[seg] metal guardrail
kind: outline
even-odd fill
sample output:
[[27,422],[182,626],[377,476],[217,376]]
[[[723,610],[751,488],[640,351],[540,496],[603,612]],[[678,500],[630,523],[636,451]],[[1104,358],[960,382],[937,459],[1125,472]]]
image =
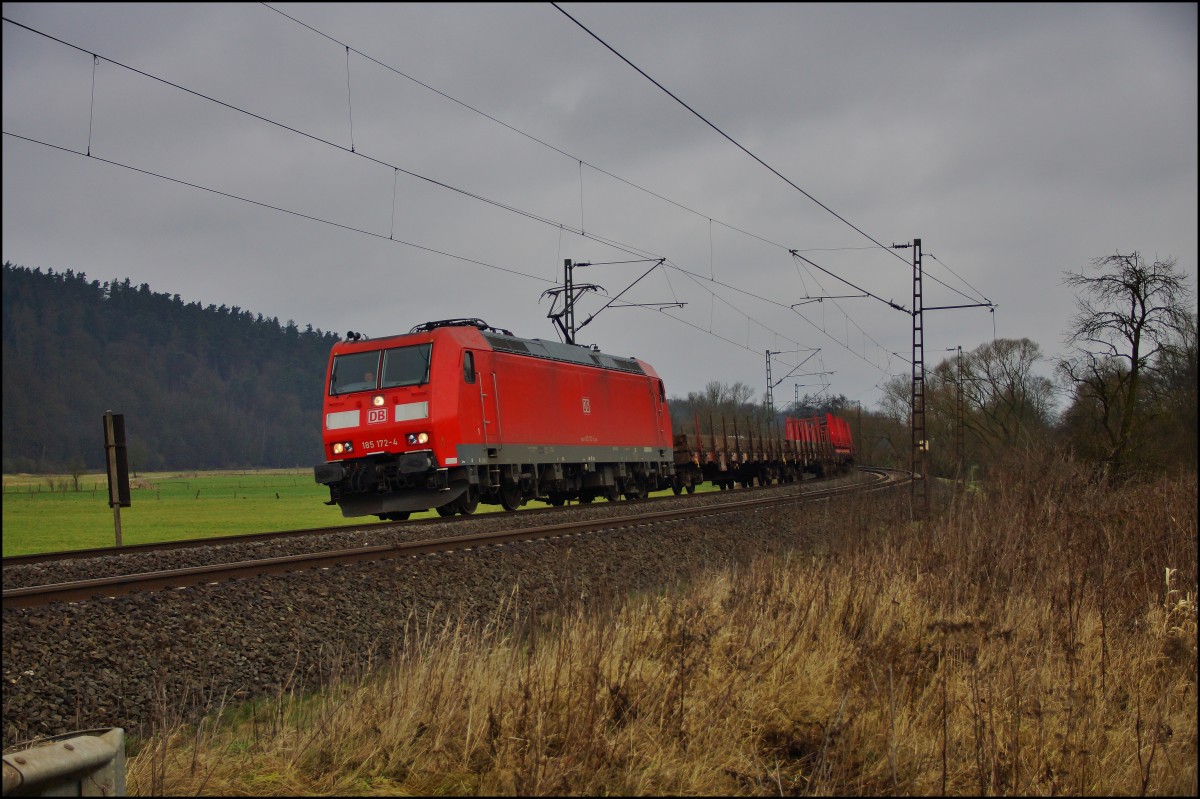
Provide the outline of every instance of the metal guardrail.
[[124,730],[120,728],[102,728],[64,734],[41,741],[27,749],[3,755],[3,796],[126,796]]

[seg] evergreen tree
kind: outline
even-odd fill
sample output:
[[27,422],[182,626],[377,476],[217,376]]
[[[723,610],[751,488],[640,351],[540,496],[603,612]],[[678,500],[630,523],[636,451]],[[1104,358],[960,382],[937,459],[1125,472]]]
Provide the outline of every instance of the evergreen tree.
[[339,336],[289,321],[286,326],[237,307],[184,304],[179,296],[153,292],[147,284],[134,286],[130,280],[88,281],[85,272],[32,269],[7,263],[3,267],[3,471],[43,472],[105,468],[101,419],[106,410],[125,414],[133,468],[145,470],[274,467],[305,465],[321,461],[320,422],[323,380],[330,349]]

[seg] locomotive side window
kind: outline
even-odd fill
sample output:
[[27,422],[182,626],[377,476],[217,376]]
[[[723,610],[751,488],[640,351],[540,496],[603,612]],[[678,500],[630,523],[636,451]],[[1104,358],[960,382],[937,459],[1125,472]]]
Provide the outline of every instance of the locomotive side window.
[[427,343],[413,346],[401,347],[385,350],[383,354],[383,388],[418,385],[428,382],[429,376],[432,344]]
[[464,382],[468,384],[475,384],[475,371],[473,353],[469,351],[464,352],[463,364]]
[[373,390],[379,385],[377,380],[380,354],[379,349],[364,352],[335,356],[329,390],[332,396],[356,391]]

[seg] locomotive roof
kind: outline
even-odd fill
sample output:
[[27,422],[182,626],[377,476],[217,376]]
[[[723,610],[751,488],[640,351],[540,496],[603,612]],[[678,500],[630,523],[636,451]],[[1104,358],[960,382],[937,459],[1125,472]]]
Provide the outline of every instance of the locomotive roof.
[[480,331],[484,339],[488,341],[495,350],[528,355],[541,358],[646,375],[645,369],[634,359],[610,355],[588,347],[538,339],[526,339]]
[[[590,347],[537,339],[527,339],[514,336],[510,331],[490,327],[480,319],[454,319],[427,323],[414,327],[408,335],[419,333],[430,333],[451,328],[473,328],[497,351],[520,354],[538,358],[645,375],[647,371],[635,358],[610,355]],[[372,341],[361,337],[352,340],[356,343]],[[399,335],[386,337],[392,339],[407,337]],[[376,342],[385,340],[376,338]]]

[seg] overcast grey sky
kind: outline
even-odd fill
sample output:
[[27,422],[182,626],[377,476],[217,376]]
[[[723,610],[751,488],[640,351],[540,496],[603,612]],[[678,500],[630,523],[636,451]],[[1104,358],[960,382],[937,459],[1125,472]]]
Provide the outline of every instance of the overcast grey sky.
[[[189,301],[230,305],[335,332],[397,333],[434,318],[476,317],[525,337],[556,339],[542,292],[561,279],[562,263],[667,259],[617,303],[685,303],[682,308],[608,308],[580,332],[579,341],[651,362],[673,396],[701,389],[709,380],[750,383],[762,398],[768,349],[775,381],[797,369],[832,375],[800,377],[800,394],[827,387],[873,407],[888,375],[910,373],[911,317],[870,296],[793,305],[808,297],[858,293],[827,271],[886,300],[912,307],[911,251],[875,248],[923,239],[926,307],[992,301],[997,308],[929,312],[924,320],[927,369],[960,344],[967,351],[995,337],[1031,337],[1050,358],[1058,354],[1074,301],[1061,275],[1117,251],[1176,258],[1195,284],[1197,248],[1197,5],[561,4],[580,23],[820,204],[770,172],[650,82],[550,4],[249,4],[215,5],[3,4],[3,259],[23,266],[82,271],[101,281],[124,277]],[[651,267],[652,261],[578,269],[575,280],[604,287],[581,303],[580,323]],[[795,375],[774,388],[777,406],[795,397]],[[209,192],[114,165],[99,158],[205,187]],[[827,272],[792,258],[795,249]]]

